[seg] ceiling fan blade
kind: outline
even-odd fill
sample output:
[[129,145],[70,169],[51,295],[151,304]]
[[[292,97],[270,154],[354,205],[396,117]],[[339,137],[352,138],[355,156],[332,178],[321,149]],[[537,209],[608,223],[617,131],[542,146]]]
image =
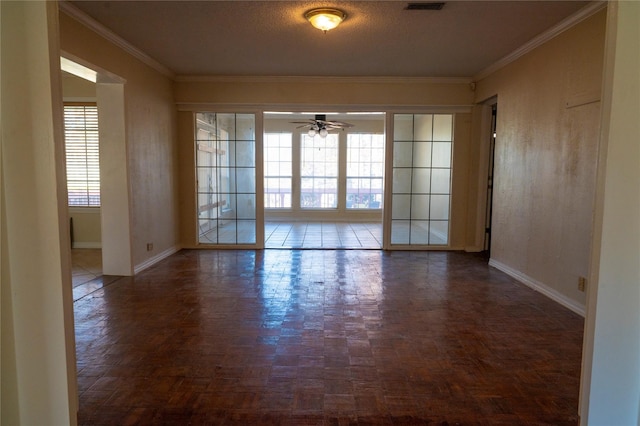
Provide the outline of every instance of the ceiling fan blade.
[[341,127],[345,128],[354,127],[354,125],[349,123],[338,121],[328,121],[324,122],[328,125],[329,125],[337,127]]
[[293,121],[289,123],[296,124],[301,124],[295,129],[306,128],[304,127],[312,128],[316,130],[323,129],[329,130],[342,129],[347,128],[354,127],[354,125],[349,123],[338,121],[328,120],[324,119],[325,116],[318,115],[315,119],[310,119],[306,121]]

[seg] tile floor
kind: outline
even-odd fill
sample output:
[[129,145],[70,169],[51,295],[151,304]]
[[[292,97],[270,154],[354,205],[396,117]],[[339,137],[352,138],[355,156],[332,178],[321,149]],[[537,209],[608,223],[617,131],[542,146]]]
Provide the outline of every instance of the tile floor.
[[102,275],[102,257],[100,249],[73,249],[71,253],[72,257],[72,276],[73,286],[76,287],[92,280],[93,280]]
[[[267,221],[265,225],[265,248],[346,249],[380,249],[382,245],[382,223],[312,222],[293,222]],[[227,243],[254,244],[256,240],[255,221],[234,222],[230,221],[221,226],[211,230],[199,236],[200,243],[207,244]]]
[[113,282],[120,278],[116,276],[107,276],[102,274],[102,253],[100,249],[72,249],[72,274],[73,294],[74,302]]
[[488,266],[483,256],[453,252],[385,252],[377,250],[275,250],[251,251],[184,250],[133,277],[123,277],[75,301],[75,309],[80,425],[158,424],[163,425],[324,425],[577,425],[583,318]]
[[382,223],[317,222],[265,222],[265,248],[334,248],[357,249],[380,249],[382,245]]

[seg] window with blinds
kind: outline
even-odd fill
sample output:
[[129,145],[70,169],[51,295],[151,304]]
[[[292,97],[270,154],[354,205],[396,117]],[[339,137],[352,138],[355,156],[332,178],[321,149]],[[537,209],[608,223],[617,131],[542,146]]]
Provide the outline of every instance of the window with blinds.
[[100,207],[99,142],[98,131],[98,114],[96,105],[64,105],[64,112],[66,157],[68,200],[68,206],[93,207]]

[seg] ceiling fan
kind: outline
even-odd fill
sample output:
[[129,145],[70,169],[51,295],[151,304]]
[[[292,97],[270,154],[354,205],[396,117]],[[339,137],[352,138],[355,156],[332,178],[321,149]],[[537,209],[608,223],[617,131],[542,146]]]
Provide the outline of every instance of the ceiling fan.
[[331,130],[343,130],[346,128],[354,127],[354,125],[352,124],[339,121],[327,120],[325,114],[316,114],[315,119],[311,119],[304,121],[296,121],[290,123],[302,125],[296,127],[297,129],[304,128],[309,128],[308,134],[312,137],[318,134],[323,138],[326,137]]

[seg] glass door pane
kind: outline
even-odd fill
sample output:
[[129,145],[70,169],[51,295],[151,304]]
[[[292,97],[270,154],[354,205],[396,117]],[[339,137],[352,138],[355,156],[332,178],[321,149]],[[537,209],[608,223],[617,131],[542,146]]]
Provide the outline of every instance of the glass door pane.
[[392,174],[391,221],[391,245],[447,245],[449,241],[450,201],[451,197],[451,168],[453,133],[453,114],[395,114],[394,119],[394,129]]
[[254,114],[214,113],[196,113],[196,151],[198,218],[198,241],[202,244],[256,244],[256,165],[255,118]]

